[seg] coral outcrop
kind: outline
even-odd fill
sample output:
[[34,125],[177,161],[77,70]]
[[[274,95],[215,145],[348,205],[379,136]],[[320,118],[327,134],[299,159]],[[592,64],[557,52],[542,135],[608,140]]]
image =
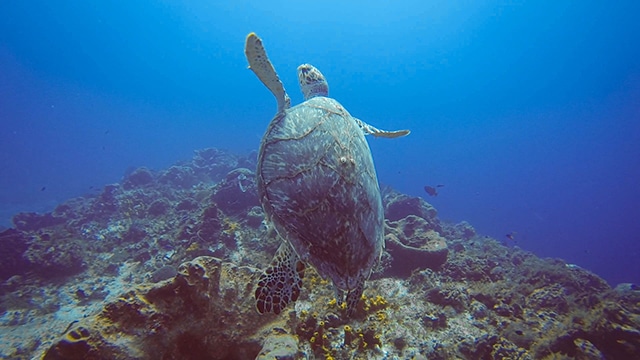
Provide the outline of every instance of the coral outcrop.
[[298,341],[295,336],[288,334],[284,329],[275,328],[272,334],[266,337],[264,344],[260,352],[256,358],[256,360],[269,360],[276,359],[299,360],[306,359],[305,354],[298,350]]
[[28,235],[21,231],[14,229],[8,229],[0,232],[0,245],[3,249],[0,253],[0,280],[5,280],[15,275],[23,274],[29,271],[34,266],[27,259],[22,256],[25,251],[29,248],[29,244],[31,240]]
[[[207,359],[252,358],[260,350],[263,333],[262,327],[274,319],[255,316],[251,284],[257,279],[256,269],[238,266],[212,257],[199,257],[181,265],[175,278],[165,281],[153,286],[142,286],[120,295],[117,299],[106,304],[100,312],[89,318],[82,319],[64,334],[45,354],[44,359],[68,358],[72,353],[75,358],[99,358],[122,359],[140,358]],[[84,336],[77,336],[78,332],[83,332]]]
[[413,215],[409,215],[404,218],[397,221],[387,221],[386,234],[385,238],[386,242],[386,251],[390,254],[392,259],[388,273],[400,276],[409,276],[413,270],[426,268],[437,269],[444,264],[447,258],[448,250],[446,239],[430,227],[432,226],[423,218]]
[[255,173],[248,169],[244,168],[240,168],[230,171],[222,181],[217,185],[212,199],[215,203],[224,208],[229,215],[234,216],[246,215],[249,210],[255,206],[259,206],[257,191],[257,187],[255,181]]

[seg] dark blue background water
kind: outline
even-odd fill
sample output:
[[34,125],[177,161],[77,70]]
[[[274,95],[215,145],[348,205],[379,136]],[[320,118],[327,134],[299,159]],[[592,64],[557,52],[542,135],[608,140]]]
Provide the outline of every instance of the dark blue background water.
[[427,197],[423,185],[445,184],[438,197],[428,197],[445,220],[467,220],[482,233],[507,241],[505,234],[515,230],[517,245],[543,256],[560,257],[598,273],[612,283],[640,281],[640,39],[639,2],[469,1],[367,1],[368,5],[344,5],[342,1],[302,2],[277,0],[268,6],[246,1],[217,5],[215,1],[137,1],[10,1],[0,2],[0,165],[0,219],[6,227],[15,211],[48,211],[64,199],[94,191],[105,184],[119,181],[127,167],[145,165],[159,170],[180,159],[189,159],[196,148],[219,147],[242,153],[257,149],[261,137],[275,110],[275,100],[247,68],[243,47],[246,34],[254,30],[260,35],[293,100],[301,102],[294,68],[306,61],[319,67],[330,81],[331,92],[351,113],[383,129],[411,128],[411,136],[399,139],[369,139],[381,181],[411,195]]

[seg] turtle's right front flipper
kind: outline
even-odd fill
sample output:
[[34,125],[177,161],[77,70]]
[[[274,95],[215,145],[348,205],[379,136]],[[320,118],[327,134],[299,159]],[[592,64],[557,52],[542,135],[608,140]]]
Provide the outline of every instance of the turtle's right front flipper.
[[375,136],[375,137],[394,138],[405,136],[409,134],[411,130],[404,130],[388,131],[379,129],[369,124],[368,124],[361,120],[354,117],[355,120],[359,127],[364,131],[365,135],[369,134]]
[[291,302],[295,302],[299,296],[302,285],[302,279],[305,267],[287,241],[283,241],[275,255],[270,265],[264,272],[259,279],[257,288],[255,292],[256,306],[259,313],[271,312],[278,314]]
[[290,99],[286,93],[284,87],[267,55],[262,43],[262,40],[253,32],[247,36],[245,46],[245,55],[249,63],[249,67],[266,87],[273,93],[276,98],[279,112],[290,107]]

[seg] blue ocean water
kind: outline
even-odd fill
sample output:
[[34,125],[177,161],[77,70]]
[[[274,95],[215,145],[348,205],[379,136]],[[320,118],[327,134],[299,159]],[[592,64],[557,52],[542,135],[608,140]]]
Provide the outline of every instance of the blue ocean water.
[[[270,56],[295,104],[302,100],[294,69],[305,61],[319,67],[329,80],[332,95],[354,115],[382,129],[412,129],[411,136],[399,139],[369,139],[380,181],[410,195],[425,197],[446,221],[469,221],[479,232],[543,256],[558,257],[593,271],[612,283],[640,282],[640,32],[639,2],[454,1],[346,2],[243,1],[225,2],[201,1],[143,1],[125,2],[106,1],[2,2],[0,8],[0,224],[10,226],[10,216],[19,211],[47,211],[68,198],[97,191],[105,184],[119,181],[128,168],[145,165],[159,170],[178,160],[190,158],[195,149],[217,147],[244,154],[255,149],[276,108],[274,99],[248,69],[243,50],[245,36],[252,30],[262,36]],[[422,187],[442,184],[437,197],[430,197]]]

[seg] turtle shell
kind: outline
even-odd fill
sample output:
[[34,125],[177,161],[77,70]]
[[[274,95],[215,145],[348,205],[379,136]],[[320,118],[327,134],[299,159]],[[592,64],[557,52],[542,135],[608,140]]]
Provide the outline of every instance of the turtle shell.
[[291,244],[300,258],[315,267],[323,278],[329,277],[338,288],[349,291],[355,288],[359,279],[367,279],[383,248],[383,211],[379,188],[371,153],[363,132],[348,112],[334,99],[323,97],[315,97],[277,114],[268,127],[261,144],[258,161],[257,180],[259,196],[267,217],[274,225],[279,234]]

